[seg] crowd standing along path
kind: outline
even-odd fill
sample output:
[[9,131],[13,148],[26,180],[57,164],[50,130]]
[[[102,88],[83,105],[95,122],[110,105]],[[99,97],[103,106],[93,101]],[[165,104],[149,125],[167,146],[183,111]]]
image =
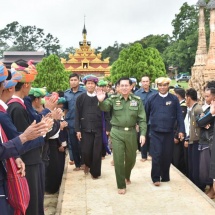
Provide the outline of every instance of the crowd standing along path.
[[215,214],[215,202],[210,199],[182,174],[177,169],[172,166],[171,169],[171,181],[169,182],[161,183],[161,187],[155,187],[152,183],[150,176],[151,165],[151,161],[140,162],[140,154],[138,154],[136,164],[131,175],[131,180],[132,184],[127,186],[127,191],[125,195],[119,195],[117,191],[114,168],[110,163],[112,159],[112,156],[106,156],[105,160],[102,161],[102,175],[100,179],[93,181],[89,173],[86,177],[82,171],[74,172],[73,170],[74,166],[66,166],[62,185],[59,194],[56,215],[128,215],[193,215]]

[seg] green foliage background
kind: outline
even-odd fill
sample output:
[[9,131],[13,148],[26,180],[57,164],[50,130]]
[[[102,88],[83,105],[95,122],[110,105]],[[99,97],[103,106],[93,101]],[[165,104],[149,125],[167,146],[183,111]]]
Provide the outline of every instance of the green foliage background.
[[161,57],[157,49],[149,47],[150,48],[143,49],[142,45],[140,43],[136,43],[122,50],[119,55],[119,58],[113,63],[111,71],[111,80],[114,84],[119,78],[124,77],[134,77],[138,80],[140,80],[143,75],[146,75],[150,77],[153,82],[157,77],[162,76],[166,76],[166,73],[165,66]]
[[14,21],[14,22],[7,24],[5,28],[1,29],[0,30],[0,57],[2,57],[3,52],[7,50],[8,51],[36,51],[39,49],[43,49],[46,55],[47,56],[51,54],[59,54],[60,46],[59,42],[60,42],[58,38],[49,33],[47,34],[44,33],[44,30],[35,26],[24,26],[20,25],[17,21]]
[[41,62],[37,64],[36,69],[37,67],[38,74],[36,79],[33,83],[33,87],[46,87],[48,92],[58,91],[62,91],[66,90],[69,86],[69,78],[70,72],[67,72],[64,68],[63,64],[60,61],[59,57],[56,55],[50,55],[42,60]]

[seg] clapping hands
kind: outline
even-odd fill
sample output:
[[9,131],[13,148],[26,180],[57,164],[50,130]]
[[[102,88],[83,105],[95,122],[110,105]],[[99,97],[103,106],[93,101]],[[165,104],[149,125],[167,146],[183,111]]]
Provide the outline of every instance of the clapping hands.
[[55,108],[51,113],[53,119],[57,120],[61,120],[63,115],[63,112],[61,108]]
[[55,95],[53,95],[47,100],[45,100],[45,106],[44,104],[45,108],[46,108],[50,110],[51,111],[55,109],[57,105],[57,101],[59,100],[57,100]]

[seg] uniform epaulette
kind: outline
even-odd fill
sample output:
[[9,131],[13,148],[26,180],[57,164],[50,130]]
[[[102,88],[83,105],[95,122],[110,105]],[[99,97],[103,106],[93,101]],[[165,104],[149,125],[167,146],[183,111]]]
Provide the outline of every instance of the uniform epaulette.
[[139,100],[142,99],[138,96],[134,95],[131,96]]

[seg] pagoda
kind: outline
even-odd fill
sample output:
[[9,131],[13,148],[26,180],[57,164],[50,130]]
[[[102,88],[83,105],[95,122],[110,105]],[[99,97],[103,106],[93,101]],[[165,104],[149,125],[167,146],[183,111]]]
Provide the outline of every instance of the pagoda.
[[215,75],[215,0],[210,0],[207,6],[207,7],[210,11],[210,40],[209,47],[208,56],[205,69],[204,72],[204,78],[205,82],[207,82],[213,79],[214,81]]
[[192,67],[191,74],[192,74],[191,78],[189,82],[189,87],[191,87],[197,90],[198,96],[202,101],[203,97],[205,83],[204,76],[204,72],[207,60],[208,55],[206,41],[205,22],[205,18],[204,11],[206,6],[206,2],[204,0],[199,0],[197,3],[198,8],[199,6],[199,20],[198,39],[198,45],[196,53],[194,66]]
[[84,27],[82,33],[83,37],[83,41],[79,41],[79,48],[75,49],[75,53],[74,54],[70,53],[68,57],[70,58],[67,60],[63,58],[61,58],[61,63],[64,64],[65,69],[70,72],[79,74],[82,77],[86,75],[91,74],[95,75],[99,78],[102,78],[110,75],[110,72],[111,66],[109,66],[109,57],[103,60],[101,58],[101,53],[96,54],[94,49],[91,48],[91,42],[87,40],[87,31],[85,27],[85,23],[84,22]]
[[[204,91],[206,84],[210,81],[215,79],[215,0],[210,0],[208,4],[206,4],[205,0],[199,0],[197,4],[200,8],[199,13],[199,38],[195,61],[194,65],[192,68],[192,74],[190,82],[189,81],[189,86],[194,88],[197,90],[199,99],[203,102],[204,95]],[[207,52],[206,43],[205,28],[205,24],[204,9],[206,5],[208,10],[210,10],[210,36],[209,49]]]

